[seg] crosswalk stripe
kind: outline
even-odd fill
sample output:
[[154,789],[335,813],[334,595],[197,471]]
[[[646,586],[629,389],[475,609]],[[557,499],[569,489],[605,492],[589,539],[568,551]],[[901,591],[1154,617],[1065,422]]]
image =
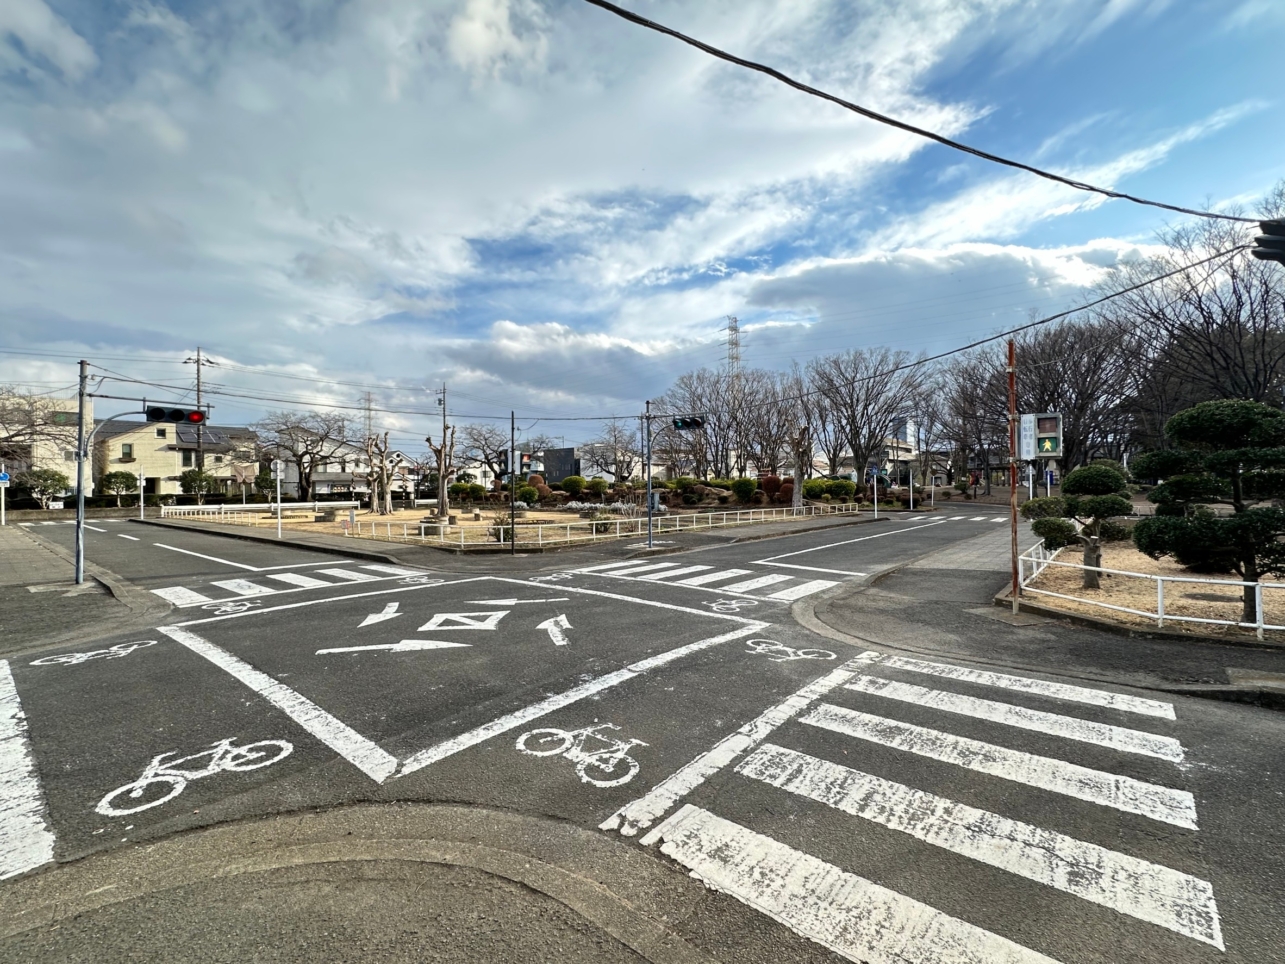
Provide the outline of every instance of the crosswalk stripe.
[[884,656],[878,660],[879,664],[918,673],[1014,690],[1069,701],[1077,702],[1172,720],[1176,719],[1172,704],[1160,701],[1054,682],[896,656]]
[[331,586],[335,584],[297,573],[275,573],[266,575],[268,578],[303,588],[314,588]]
[[1210,883],[1163,866],[977,808],[767,742],[736,767],[737,772],[969,858],[1223,949],[1218,913]]
[[356,571],[337,568],[330,569],[320,569],[314,571],[352,582],[376,581],[379,577]]
[[700,586],[715,582],[750,574],[752,570],[729,569],[680,580],[675,584],[689,586]]
[[1010,517],[1006,517],[1000,516],[1002,517],[995,517],[990,520],[996,522],[1002,522],[1011,521]]
[[642,576],[639,579],[650,581],[658,581],[675,577],[687,575],[698,572],[707,571],[713,567],[705,565],[695,565],[680,568],[675,570],[669,570]]
[[13,877],[53,860],[55,837],[45,819],[44,797],[29,742],[27,726],[8,661],[0,659],[0,879]]
[[270,594],[278,591],[244,579],[231,579],[229,580],[212,581],[211,584],[235,593],[239,595],[255,595]]
[[837,585],[836,581],[822,580],[813,580],[770,594],[767,598],[783,600],[794,600]]
[[150,591],[177,606],[211,602],[212,598],[185,587],[167,587]]
[[622,567],[631,566],[637,563],[636,559],[632,560],[628,560],[577,568],[575,572],[582,573],[599,572]]
[[1117,750],[1178,762],[1184,758],[1183,748],[1178,741],[1168,737],[1007,704],[873,677],[861,676],[848,683],[845,688],[947,712],[1107,747]]
[[666,563],[655,563],[643,565],[636,565],[629,568],[614,570],[607,575],[630,575],[663,569],[670,569],[678,567],[679,563],[668,562]]
[[719,587],[720,591],[743,593],[753,589],[775,584],[795,578],[784,574],[769,574],[766,575],[736,583]]
[[986,521],[986,517],[982,516],[972,517],[968,521]]
[[828,704],[822,704],[800,719],[802,723],[1011,781],[1190,829],[1197,829],[1197,814],[1192,793],[1000,746]]
[[378,564],[364,564],[359,568],[377,572],[394,575],[410,576],[413,575],[423,575],[422,571],[401,567]]
[[645,846],[661,840],[660,851],[680,863],[711,888],[722,891],[848,959],[873,964],[907,964],[911,961],[940,964],[1058,964],[1048,957],[912,899],[688,803],[643,839]]

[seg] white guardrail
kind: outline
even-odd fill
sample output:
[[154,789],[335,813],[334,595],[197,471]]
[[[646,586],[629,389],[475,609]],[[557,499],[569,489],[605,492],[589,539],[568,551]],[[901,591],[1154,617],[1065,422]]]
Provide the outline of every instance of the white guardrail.
[[[257,519],[266,514],[275,518],[277,507],[276,503],[251,503],[245,504],[196,505],[186,506],[161,506],[161,518],[191,518],[233,522],[240,518]],[[354,501],[327,501],[323,502],[301,502],[281,503],[282,514],[306,512],[315,514],[320,512],[343,509],[359,508],[361,503]]]
[[[1103,568],[1096,569],[1100,573],[1155,581],[1156,593],[1156,611],[1141,610],[1035,587],[1030,584],[1050,566],[1084,570],[1088,568],[1080,564],[1060,561],[1055,558],[1062,549],[1050,552],[1041,542],[1018,556],[1019,582],[1023,592],[1044,595],[1144,617],[1155,621],[1158,627],[1163,627],[1166,621],[1224,625],[1255,629],[1258,638],[1263,639],[1265,630],[1285,630],[1285,626],[1265,622],[1263,600],[1264,590],[1285,590],[1285,583],[1271,583],[1189,577],[1166,576]],[[1206,585],[1221,588],[1253,586],[1255,593],[1256,620],[1252,622],[1182,615],[1166,610],[1165,583],[1180,583]]]

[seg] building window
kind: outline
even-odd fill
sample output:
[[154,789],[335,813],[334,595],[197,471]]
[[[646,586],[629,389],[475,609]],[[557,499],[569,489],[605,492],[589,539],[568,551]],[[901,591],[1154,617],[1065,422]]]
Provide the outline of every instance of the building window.
[[182,463],[182,467],[187,468],[193,467],[194,463],[194,453],[189,450],[185,450],[181,453],[182,457],[181,461]]
[[167,436],[167,429],[162,427],[155,428],[155,437],[158,439],[165,439]]
[[121,448],[121,457],[124,459],[130,459],[134,458],[133,443],[122,443]]
[[214,456],[214,463],[221,463],[224,461],[224,457],[221,455]]
[[76,462],[75,450],[68,449],[63,451],[64,462]]

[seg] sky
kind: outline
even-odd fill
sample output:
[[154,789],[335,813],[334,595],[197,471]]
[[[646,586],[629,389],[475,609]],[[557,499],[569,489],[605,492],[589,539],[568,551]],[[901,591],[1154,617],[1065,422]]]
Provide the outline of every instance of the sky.
[[[1076,192],[877,124],[574,0],[4,0],[0,5],[0,382],[56,393],[74,384],[76,358],[91,360],[101,393],[190,400],[198,345],[217,363],[205,371],[215,423],[244,424],[272,409],[375,404],[374,422],[412,450],[434,419],[436,394],[445,383],[454,422],[517,412],[521,427],[578,442],[594,435],[595,423],[554,419],[635,415],[685,370],[725,363],[727,315],[740,319],[743,365],[781,368],[832,351],[873,346],[934,353],[1082,302],[1112,264],[1154,251],[1155,233],[1183,216]],[[1285,106],[1267,76],[1285,38],[1285,1],[1256,0],[622,0],[629,9],[861,104],[988,150],[1109,187],[1183,206],[1248,209],[1285,174]]]

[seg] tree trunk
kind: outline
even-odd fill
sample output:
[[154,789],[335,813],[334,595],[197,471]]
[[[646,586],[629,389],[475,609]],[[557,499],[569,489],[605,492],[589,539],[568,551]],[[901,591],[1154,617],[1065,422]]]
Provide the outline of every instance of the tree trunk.
[[1082,563],[1085,568],[1083,578],[1083,589],[1100,589],[1101,547],[1099,537],[1095,535],[1085,536],[1080,534],[1079,538],[1084,547]]

